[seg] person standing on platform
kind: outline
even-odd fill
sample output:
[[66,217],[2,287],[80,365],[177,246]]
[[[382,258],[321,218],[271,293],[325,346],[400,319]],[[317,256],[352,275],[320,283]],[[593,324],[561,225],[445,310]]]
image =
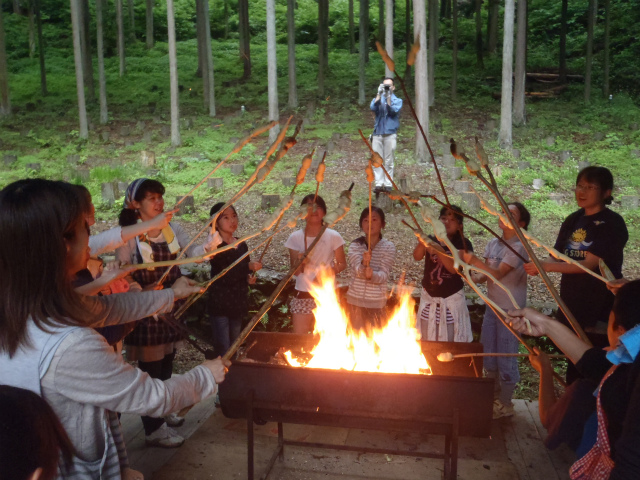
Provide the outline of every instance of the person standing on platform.
[[[393,78],[385,78],[378,88],[376,97],[371,101],[370,108],[375,114],[375,119],[374,130],[372,136],[372,149],[382,157],[384,166],[391,178],[393,178],[394,166],[394,158],[397,142],[397,132],[399,125],[399,115],[403,105],[403,101],[394,94],[395,88]],[[374,168],[375,180],[375,189],[376,193],[392,190],[392,184],[390,179],[386,177],[382,167]]]

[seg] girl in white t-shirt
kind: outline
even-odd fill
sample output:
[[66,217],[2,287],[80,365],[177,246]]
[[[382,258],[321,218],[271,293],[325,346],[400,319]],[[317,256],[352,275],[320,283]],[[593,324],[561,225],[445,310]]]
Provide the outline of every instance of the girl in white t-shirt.
[[[316,305],[314,300],[309,292],[318,272],[321,267],[331,268],[334,274],[340,273],[346,266],[346,261],[344,249],[344,241],[339,233],[331,229],[326,229],[317,244],[296,273],[296,293],[291,302],[291,308],[293,328],[294,333],[305,334],[313,332],[314,326],[314,317],[312,312]],[[326,204],[320,195],[316,197],[314,207],[314,195],[310,194],[303,198],[301,205],[308,205],[308,214],[305,220],[305,229],[293,232],[286,241],[285,245],[289,250],[291,267],[295,264],[315,239],[323,225],[323,219],[327,211]]]

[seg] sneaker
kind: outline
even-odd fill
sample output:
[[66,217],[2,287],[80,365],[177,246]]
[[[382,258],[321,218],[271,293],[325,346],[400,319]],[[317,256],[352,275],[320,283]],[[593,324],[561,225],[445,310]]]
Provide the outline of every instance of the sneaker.
[[506,405],[498,399],[495,399],[493,405],[493,420],[505,417],[509,417],[513,416],[515,412],[513,404]]
[[180,446],[184,443],[185,439],[179,435],[176,431],[171,428],[164,422],[161,427],[151,434],[146,436],[145,439],[146,444],[150,446],[155,446],[165,448],[175,448]]
[[164,417],[165,423],[171,427],[178,427],[182,425],[185,421],[185,418],[180,416],[176,413],[172,413]]

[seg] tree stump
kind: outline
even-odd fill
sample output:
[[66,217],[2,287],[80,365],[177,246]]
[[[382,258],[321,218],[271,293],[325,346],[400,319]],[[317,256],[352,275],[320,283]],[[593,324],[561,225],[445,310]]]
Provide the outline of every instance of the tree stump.
[[151,178],[156,177],[159,175],[159,170],[155,169],[148,169],[147,172],[147,176]]
[[640,206],[640,201],[638,196],[632,195],[628,195],[626,196],[622,196],[620,200],[621,200],[621,204],[623,208],[629,209],[633,209],[638,208],[639,204]]
[[546,139],[546,144],[551,147],[551,146],[555,145],[556,142],[556,138],[553,136],[548,136]]
[[116,189],[114,187],[114,182],[107,182],[101,184],[101,194],[103,202],[107,203],[108,205],[113,206],[115,202],[117,195]]
[[454,191],[460,194],[462,194],[466,192],[469,192],[470,188],[470,182],[465,180],[459,180],[454,183]]
[[165,153],[169,155],[171,155],[176,152],[176,147],[172,145],[170,145],[165,149]]
[[333,141],[329,141],[326,145],[325,150],[326,148],[327,153],[331,153],[335,148],[335,145]]
[[81,168],[76,170],[75,175],[77,179],[83,182],[86,182],[90,180],[90,170],[87,168]]
[[578,164],[578,170],[580,171],[584,169],[585,168],[589,167],[591,165],[589,161],[579,161]]
[[462,202],[465,207],[466,213],[477,213],[480,209],[480,202],[478,197],[472,192],[462,192]]
[[244,165],[242,164],[231,164],[233,165],[229,165],[229,168],[230,172],[234,175],[242,175],[244,172]]
[[163,125],[161,128],[161,133],[163,137],[169,137],[171,134],[171,126],[169,125]]
[[116,184],[118,192],[118,197],[123,196],[124,196],[128,187],[128,183],[127,182],[118,181]]
[[193,119],[190,117],[184,117],[181,122],[181,126],[186,129],[190,129],[193,127],[194,123]]
[[239,141],[239,137],[230,137],[229,140],[229,142],[235,144]]
[[629,129],[632,131],[637,131],[639,127],[638,123],[636,122],[634,122],[629,125]]
[[333,141],[337,141],[340,140],[341,136],[341,134],[336,132],[335,131],[332,135],[332,139]]
[[518,170],[525,170],[531,168],[531,166],[529,162],[524,161],[522,162],[518,162],[517,165]]
[[456,160],[450,152],[446,152],[443,156],[441,162],[444,167],[455,167]]
[[156,160],[155,153],[152,151],[148,151],[145,150],[141,151],[141,163],[143,167],[150,167],[156,164]]
[[291,176],[292,177],[286,177],[282,178],[282,182],[283,186],[288,187],[293,187],[293,184],[294,186],[296,182],[296,178]]
[[40,172],[41,170],[41,164],[39,163],[27,163],[26,166],[25,165],[27,171],[31,171]]
[[570,150],[565,150],[567,151],[562,151],[560,155],[560,161],[564,163],[572,157],[572,151]]
[[539,179],[534,179],[533,182],[532,187],[533,185],[533,189],[538,190],[544,187],[545,185],[545,181],[542,179],[541,179],[537,178]]
[[125,147],[130,147],[134,145],[135,143],[135,141],[133,139],[129,138],[127,138],[124,143]]
[[450,166],[449,171],[450,180],[455,181],[460,179],[462,174],[462,168],[460,167],[451,167]]
[[127,125],[123,125],[120,130],[120,136],[125,137],[129,136],[131,132],[131,130],[129,126]]
[[503,167],[499,165],[497,166],[491,170],[494,175],[494,177],[501,177],[503,173]]
[[521,151],[518,149],[513,149],[512,152],[512,154],[515,159],[519,159],[521,156]]
[[640,150],[636,149],[632,149],[630,153],[632,157],[636,158],[640,158]]
[[266,209],[272,207],[276,207],[280,205],[280,196],[278,195],[273,195],[263,194],[261,200],[261,207],[262,209]]
[[148,130],[150,131],[145,131],[143,134],[142,139],[144,142],[149,143],[152,141],[153,137],[153,131],[152,131]]
[[74,155],[67,155],[67,163],[71,165],[77,165],[80,161],[80,156],[76,154],[72,154]]
[[211,178],[207,179],[207,184],[209,188],[218,190],[222,190],[223,188],[224,183],[224,179],[220,177],[213,177],[215,178]]
[[605,136],[605,134],[601,132],[596,132],[593,137],[594,141],[600,141],[604,140]]
[[146,122],[141,120],[136,123],[136,129],[140,131],[144,131],[146,127]]
[[393,202],[385,193],[381,193],[376,195],[375,202],[375,206],[382,209],[386,213],[390,213],[393,209]]
[[100,135],[103,142],[108,142],[110,138],[110,131],[106,130],[104,131],[102,131]]
[[195,210],[195,204],[193,195],[189,195],[185,197],[183,196],[176,196],[176,203],[184,198],[182,202],[178,207],[177,215],[183,215],[189,213],[193,213]]
[[398,179],[398,184],[397,184],[400,191],[406,193],[409,191],[408,187],[408,183],[407,178],[403,176],[404,177],[402,177]]
[[4,155],[3,160],[5,166],[9,166],[16,162],[17,160],[17,156],[15,155]]
[[492,131],[496,129],[497,127],[497,121],[494,119],[489,119],[485,124],[485,130],[490,131]]
[[549,200],[553,202],[558,205],[563,205],[564,203],[564,196],[560,193],[550,193],[549,196]]

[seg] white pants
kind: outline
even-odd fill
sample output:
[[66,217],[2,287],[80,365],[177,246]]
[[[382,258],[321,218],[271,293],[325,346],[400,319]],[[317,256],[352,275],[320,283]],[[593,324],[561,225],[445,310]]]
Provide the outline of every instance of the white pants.
[[[396,144],[397,134],[389,134],[385,135],[373,135],[372,149],[383,158],[384,166],[391,178],[393,178],[394,166],[394,156],[396,148]],[[392,187],[392,183],[386,176],[382,168],[379,167],[374,169],[375,181],[375,187]]]

